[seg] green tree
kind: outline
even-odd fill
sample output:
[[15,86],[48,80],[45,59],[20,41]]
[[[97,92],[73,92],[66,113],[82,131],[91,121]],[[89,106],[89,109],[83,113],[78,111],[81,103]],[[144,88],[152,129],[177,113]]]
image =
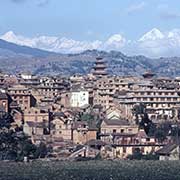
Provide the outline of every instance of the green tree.
[[12,121],[13,123],[13,118],[12,117],[9,113],[2,111],[0,111],[0,129],[4,128],[8,128],[9,129],[11,125]]
[[26,156],[30,158],[35,158],[35,153],[37,150],[37,148],[31,141],[23,132],[21,128],[17,129],[11,129],[11,124],[13,121],[13,119],[10,114],[9,114],[5,112],[0,112],[0,160],[23,160],[25,156]]
[[163,129],[157,128],[154,135],[155,135],[155,138],[158,139],[159,142],[163,142],[166,138],[166,134],[164,130],[163,132]]
[[45,158],[48,152],[48,148],[47,150],[46,144],[41,142],[39,145],[39,147],[38,145],[35,153],[35,157],[38,158]]
[[146,134],[149,134],[150,130],[154,125],[153,123],[149,118],[147,113],[145,113],[142,117],[142,118],[139,124],[140,128],[143,128],[145,130]]
[[80,119],[83,121],[89,121],[89,122],[94,120],[94,116],[91,114],[84,114],[82,115],[81,115]]
[[150,129],[154,127],[154,126],[153,122],[149,119],[148,113],[147,113],[145,104],[141,103],[136,105],[135,105],[132,111],[136,118],[136,124],[138,124],[140,128],[143,128],[147,134],[149,133]]
[[141,160],[143,155],[142,154],[139,148],[135,148],[133,152],[133,154],[128,156],[128,159],[133,160]]

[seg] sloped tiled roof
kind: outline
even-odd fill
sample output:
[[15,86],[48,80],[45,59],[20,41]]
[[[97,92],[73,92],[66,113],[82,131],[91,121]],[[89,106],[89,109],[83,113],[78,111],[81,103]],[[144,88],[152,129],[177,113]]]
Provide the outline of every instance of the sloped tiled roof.
[[6,93],[4,93],[0,92],[0,100],[8,99],[8,97]]
[[142,129],[140,129],[136,136],[138,138],[148,138],[148,137],[144,130]]
[[20,106],[16,103],[18,102],[12,101],[10,104],[11,107],[15,107]]
[[65,118],[67,116],[63,113],[65,112],[55,112],[54,115],[56,117],[61,117]]
[[164,155],[169,155],[173,149],[174,150],[177,146],[177,144],[171,143],[172,144],[168,144],[156,152],[157,154]]
[[94,146],[103,146],[107,145],[107,143],[101,140],[97,140],[93,139],[91,140],[88,141],[88,143],[87,141],[85,145]]
[[108,125],[130,125],[128,121],[123,119],[113,119],[109,120],[105,119],[104,122]]
[[29,121],[24,123],[26,124],[30,127],[32,127],[43,128],[44,127],[44,123],[40,122],[35,122]]

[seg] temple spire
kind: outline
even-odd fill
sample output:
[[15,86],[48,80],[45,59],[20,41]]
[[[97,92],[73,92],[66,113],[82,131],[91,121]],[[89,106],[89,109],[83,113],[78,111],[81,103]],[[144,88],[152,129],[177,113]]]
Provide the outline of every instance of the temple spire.
[[97,77],[98,78],[103,77],[101,76],[106,76],[107,74],[106,69],[107,67],[105,61],[102,59],[104,58],[98,57],[97,56],[96,60],[93,70],[93,75]]

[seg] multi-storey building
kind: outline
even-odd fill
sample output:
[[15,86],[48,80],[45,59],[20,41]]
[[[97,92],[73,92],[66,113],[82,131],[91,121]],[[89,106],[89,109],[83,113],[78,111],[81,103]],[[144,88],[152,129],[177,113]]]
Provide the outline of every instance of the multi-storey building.
[[150,118],[151,119],[156,121],[158,119],[174,119],[175,117],[175,107],[180,106],[180,97],[178,91],[174,89],[171,90],[167,89],[160,89],[154,88],[152,89],[142,89],[132,90],[116,93],[118,94],[114,96],[114,101],[119,104],[120,108],[123,110],[124,114],[127,118],[132,119],[133,117],[132,110],[135,105],[143,103],[145,105],[146,105],[147,112]]
[[119,77],[115,76],[109,77],[107,76],[97,80],[94,85],[93,96],[94,96],[93,100],[93,104],[95,105],[97,104],[101,104],[104,110],[108,109],[110,107],[114,106],[114,102],[113,101],[115,92],[121,90],[125,90],[132,89],[132,88],[135,84],[135,80],[136,82],[137,78],[129,76],[125,77]]
[[75,90],[77,91],[73,90],[75,91],[71,91],[70,96],[70,106],[73,107],[81,107],[85,105],[88,105],[89,103],[89,92],[85,90]]
[[24,87],[26,86],[19,85],[15,85],[15,86],[8,88],[8,92],[14,102],[18,104],[22,109],[28,109],[33,106],[35,106],[36,102],[36,100],[31,93],[31,89]]

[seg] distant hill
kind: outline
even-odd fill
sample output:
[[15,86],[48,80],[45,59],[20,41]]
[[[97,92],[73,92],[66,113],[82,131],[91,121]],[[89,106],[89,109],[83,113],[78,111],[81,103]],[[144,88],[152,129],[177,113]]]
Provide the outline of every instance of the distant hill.
[[8,52],[15,55],[15,54],[18,55],[30,56],[35,57],[46,57],[51,55],[55,55],[57,53],[51,52],[50,52],[38,49],[25,46],[21,46],[16,44],[5,41],[1,39],[0,40],[0,48],[1,56],[3,55],[3,51],[6,56],[8,54],[4,52]]
[[85,74],[90,72],[93,66],[96,57],[101,56],[105,59],[108,65],[108,70],[109,74],[120,75],[134,75],[138,76],[142,75],[145,71],[150,70],[155,73],[159,76],[167,76],[171,77],[180,76],[180,58],[176,57],[153,59],[142,56],[128,56],[120,52],[116,51],[112,51],[108,52],[95,50],[88,50],[81,53],[71,54],[60,54],[56,53],[28,47],[22,46],[7,42],[3,40],[0,40],[0,70],[9,73],[15,73],[25,71],[30,71],[35,74],[40,75],[54,75],[58,74],[65,75],[71,75],[76,73]]

